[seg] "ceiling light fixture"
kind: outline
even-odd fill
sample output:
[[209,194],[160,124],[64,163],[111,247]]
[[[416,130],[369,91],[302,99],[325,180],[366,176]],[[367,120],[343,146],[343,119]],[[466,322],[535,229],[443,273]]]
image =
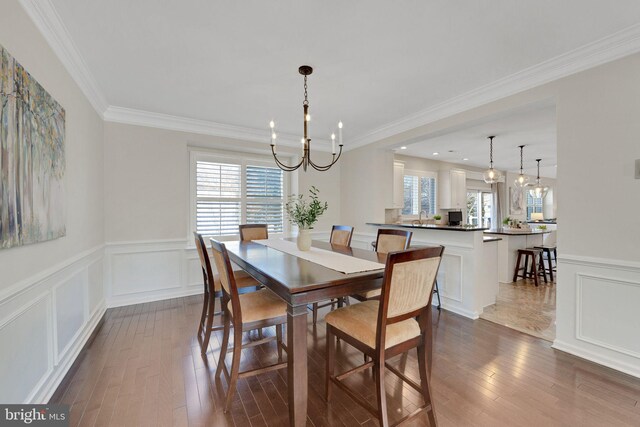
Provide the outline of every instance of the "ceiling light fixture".
[[405,150],[408,148],[405,146],[401,146],[400,148],[401,150]]
[[536,159],[537,165],[537,174],[536,183],[534,187],[528,190],[532,198],[544,198],[548,192],[549,188],[541,184],[540,173],[540,163],[542,159]]
[[466,157],[461,160],[466,161],[470,160],[468,159],[470,158],[466,158]]
[[484,172],[483,176],[485,183],[492,184],[497,182],[501,176],[500,172],[493,168],[493,140],[496,136],[489,136],[488,138],[490,141],[490,168]]
[[304,92],[303,111],[304,135],[301,140],[302,150],[302,158],[298,164],[291,166],[285,164],[278,159],[276,152],[276,141],[277,135],[275,131],[275,125],[274,120],[270,122],[271,145],[272,153],[276,163],[280,169],[289,172],[296,170],[302,166],[303,170],[306,171],[309,165],[319,171],[327,171],[337,162],[341,155],[343,147],[342,134],[343,125],[341,121],[338,124],[338,131],[339,151],[336,156],[335,140],[336,138],[335,132],[331,134],[332,148],[332,159],[330,163],[326,165],[316,165],[311,159],[311,151],[310,144],[311,140],[308,136],[308,124],[311,118],[309,112],[309,105],[307,89],[307,77],[312,74],[313,70],[311,66],[305,65],[299,67],[299,73],[304,76]]
[[521,145],[519,146],[520,150],[520,175],[515,179],[514,184],[517,188],[522,188],[526,187],[529,183],[529,179],[523,172],[523,149],[526,145]]
[[434,157],[435,156],[439,155],[439,152],[433,152]]

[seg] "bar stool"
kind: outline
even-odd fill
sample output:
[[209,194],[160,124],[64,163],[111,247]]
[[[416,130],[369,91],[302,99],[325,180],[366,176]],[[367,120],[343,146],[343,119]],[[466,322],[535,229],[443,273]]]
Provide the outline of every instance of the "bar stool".
[[[543,250],[542,254],[543,260],[542,265],[544,266],[544,258],[546,257],[548,264],[548,268],[544,267],[549,274],[551,282],[554,282],[554,277],[553,273],[556,271],[557,263],[557,246],[549,246],[543,245],[541,246],[535,246],[534,248]],[[552,261],[552,252],[553,254],[553,264]]]
[[[532,248],[527,248],[525,249],[519,249],[513,278],[513,282],[517,281],[518,277],[521,277],[525,279],[529,278],[533,279],[536,287],[539,286],[538,278],[541,274],[546,284],[548,282],[542,259],[542,249]],[[520,267],[523,256],[524,256],[524,268]],[[531,268],[527,267],[531,258]],[[523,270],[522,274],[519,274],[520,270]],[[538,268],[538,264],[540,264],[540,271]]]

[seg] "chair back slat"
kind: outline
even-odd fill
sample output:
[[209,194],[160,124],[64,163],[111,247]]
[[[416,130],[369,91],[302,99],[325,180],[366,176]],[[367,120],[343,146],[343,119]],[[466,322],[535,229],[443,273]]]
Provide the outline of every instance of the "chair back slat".
[[350,226],[333,225],[330,237],[330,243],[332,244],[344,246],[350,246],[351,241],[354,228]]
[[387,253],[406,250],[409,246],[411,241],[412,233],[411,231],[388,229],[379,229],[376,242],[376,251],[379,253]]
[[226,299],[231,301],[233,313],[233,322],[237,321],[241,322],[241,311],[238,290],[236,284],[235,277],[232,269],[231,264],[226,247],[224,244],[214,239],[210,239],[212,251],[212,256],[217,269],[222,289],[226,297]]
[[211,264],[206,247],[204,240],[201,234],[194,232],[194,236],[195,244],[199,257],[203,274],[203,278],[205,286],[208,292],[215,292],[219,289],[216,289],[215,277],[212,271]]
[[268,224],[244,224],[239,226],[240,238],[241,241],[245,241],[260,240],[268,239]]
[[387,316],[391,318],[405,314],[412,313],[423,308],[428,304],[431,297],[440,262],[440,257],[434,257],[399,263],[394,265],[393,272],[389,289],[389,302]]

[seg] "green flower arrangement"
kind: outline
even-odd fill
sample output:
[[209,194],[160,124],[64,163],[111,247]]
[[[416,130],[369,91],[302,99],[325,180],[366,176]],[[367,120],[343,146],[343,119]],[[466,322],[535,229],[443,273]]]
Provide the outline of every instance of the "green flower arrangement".
[[314,185],[309,190],[310,195],[309,200],[305,199],[303,195],[289,195],[289,201],[285,204],[285,209],[290,223],[297,225],[302,230],[312,229],[314,224],[318,221],[319,217],[329,208],[327,202],[321,202],[318,197],[319,191]]

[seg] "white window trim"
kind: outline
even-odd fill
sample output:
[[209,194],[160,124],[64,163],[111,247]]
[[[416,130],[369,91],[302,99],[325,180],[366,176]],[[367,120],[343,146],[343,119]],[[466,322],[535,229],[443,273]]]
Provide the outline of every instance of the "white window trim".
[[[278,167],[273,161],[272,157],[251,153],[230,152],[219,150],[208,150],[189,148],[189,204],[188,233],[187,238],[188,246],[195,247],[193,236],[193,232],[196,231],[196,211],[197,207],[196,180],[196,163],[198,160],[203,161],[226,163],[234,163],[242,165],[241,181],[241,192],[240,203],[246,206],[246,177],[244,172],[247,164],[252,164],[258,166]],[[287,198],[291,187],[290,178],[291,174],[284,172],[283,181],[283,203],[287,203]],[[283,233],[270,233],[270,237],[278,237],[290,234],[290,225],[285,215],[283,218]],[[238,234],[223,236],[218,236],[216,240],[225,241],[239,241],[239,232]],[[246,209],[241,209],[241,224],[245,223],[246,217]]]
[[[437,172],[431,171],[419,170],[415,170],[405,169],[403,173],[403,181],[405,175],[412,176],[416,176],[419,178],[423,177],[428,178],[433,178],[435,181],[435,193],[434,197],[435,205],[435,209],[436,215],[438,211],[438,176]],[[406,215],[402,214],[402,207],[400,210],[400,216],[402,220],[413,220],[419,218],[419,213],[416,215]],[[403,193],[404,191],[404,183],[403,185]],[[403,194],[403,202],[404,200],[404,192]]]

